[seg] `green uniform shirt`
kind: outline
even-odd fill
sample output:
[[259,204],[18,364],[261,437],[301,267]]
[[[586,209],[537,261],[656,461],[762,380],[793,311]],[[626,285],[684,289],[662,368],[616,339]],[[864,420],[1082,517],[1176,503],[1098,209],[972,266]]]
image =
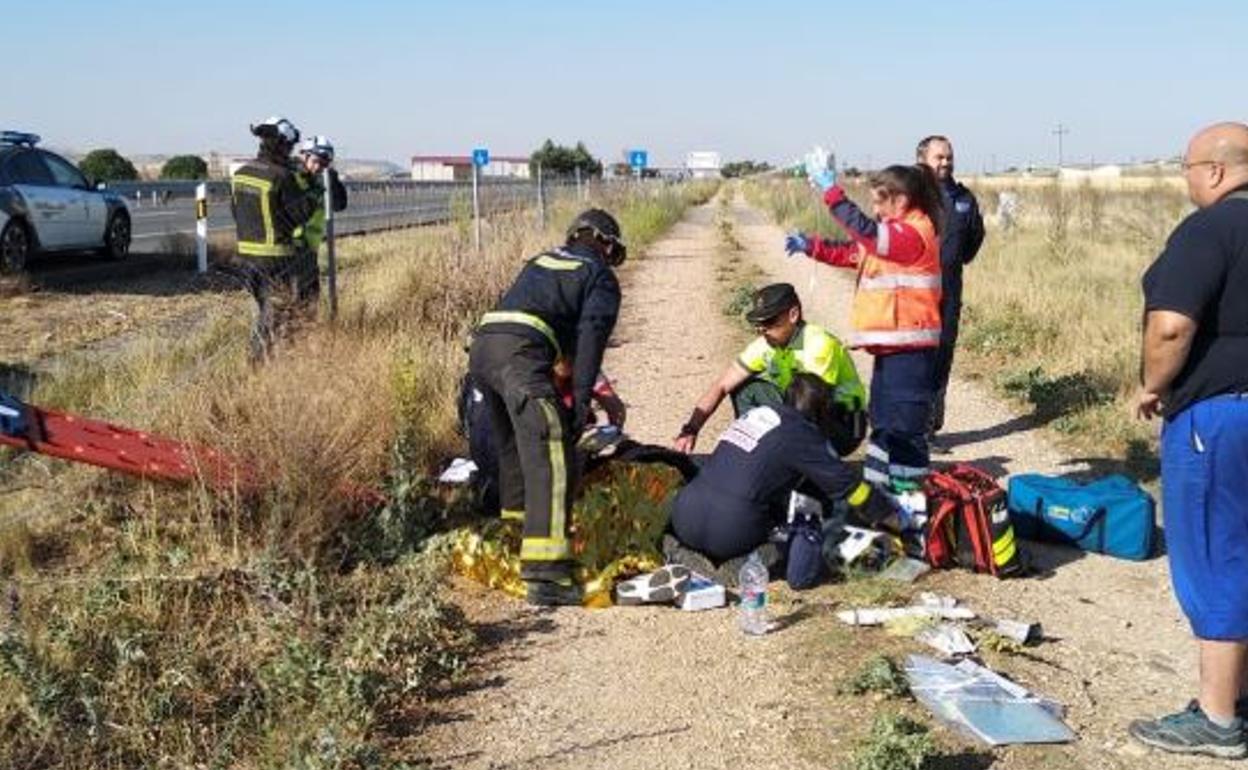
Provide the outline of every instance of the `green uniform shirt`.
[[761,335],[749,344],[736,360],[748,371],[786,391],[795,373],[809,373],[817,376],[834,388],[836,401],[856,411],[865,407],[865,391],[849,353],[835,336],[819,326],[803,321],[798,327],[787,345],[781,348],[774,348]]

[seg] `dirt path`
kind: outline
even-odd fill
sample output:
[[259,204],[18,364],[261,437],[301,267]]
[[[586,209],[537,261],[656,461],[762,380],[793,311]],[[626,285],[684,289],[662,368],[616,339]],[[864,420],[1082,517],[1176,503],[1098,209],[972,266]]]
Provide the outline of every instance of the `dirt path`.
[[[784,681],[774,675],[786,648],[783,636],[747,640],[736,629],[732,612],[680,613],[669,607],[589,612],[578,610],[536,611],[467,586],[469,613],[496,645],[478,666],[488,672],[484,684],[448,702],[422,740],[435,766],[451,768],[663,768],[813,767],[797,757],[785,760],[787,736]],[[715,277],[715,203],[695,209],[623,275],[625,304],[616,346],[609,351],[605,367],[630,405],[628,431],[642,441],[667,443],[711,379],[734,354],[742,334],[723,317]],[[707,436],[719,435],[730,413],[725,407],[707,429]],[[684,370],[672,371],[677,360]]]
[[[781,589],[778,607],[794,609],[789,629],[751,641],[737,633],[732,612],[684,614],[668,608],[537,612],[472,586],[463,587],[465,604],[488,644],[477,682],[435,705],[435,716],[419,743],[437,767],[491,768],[514,767],[839,767],[882,705],[836,692],[836,686],[871,653],[921,651],[914,643],[838,625],[830,611],[853,602],[852,586],[838,584],[793,597]],[[1034,562],[1052,571],[1048,578],[1004,583],[953,571],[927,576],[918,588],[953,593],[987,614],[1041,621],[1052,641],[1023,656],[985,655],[991,665],[1068,706],[1068,722],[1080,735],[1079,743],[1062,747],[1020,747],[989,753],[938,730],[948,768],[1056,768],[1215,767],[1212,761],[1153,755],[1129,741],[1123,731],[1129,718],[1180,707],[1195,687],[1194,646],[1172,597],[1164,558],[1138,564],[1035,546]],[[786,260],[780,249],[783,233],[738,198],[725,210],[713,203],[695,210],[625,274],[625,314],[606,365],[630,403],[630,432],[641,440],[666,444],[695,399],[742,343],[742,331],[722,315],[722,287],[714,277],[725,259],[714,219],[726,211],[747,258],[772,279],[794,282],[811,318],[842,334],[852,288],[848,278],[804,260]],[[978,386],[957,379],[951,386],[947,434],[956,447],[951,459],[974,461],[998,473],[1075,471],[1045,437]],[[728,417],[724,407],[704,436],[716,436]],[[917,706],[896,706],[920,716]]]

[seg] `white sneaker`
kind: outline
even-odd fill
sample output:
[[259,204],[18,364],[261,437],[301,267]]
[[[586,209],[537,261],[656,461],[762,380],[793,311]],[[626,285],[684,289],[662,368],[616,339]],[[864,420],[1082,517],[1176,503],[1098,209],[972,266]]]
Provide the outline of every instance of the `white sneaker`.
[[681,565],[669,564],[658,570],[618,583],[615,589],[616,603],[620,605],[638,605],[652,603],[664,603],[676,601],[690,580],[691,570]]

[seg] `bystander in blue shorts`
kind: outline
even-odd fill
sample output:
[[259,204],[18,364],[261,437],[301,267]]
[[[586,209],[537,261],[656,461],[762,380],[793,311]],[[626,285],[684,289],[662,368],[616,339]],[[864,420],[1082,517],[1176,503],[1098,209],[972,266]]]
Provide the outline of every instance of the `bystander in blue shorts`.
[[1205,640],[1248,641],[1248,393],[1210,397],[1196,402],[1169,419],[1163,427],[1161,456],[1164,526],[1176,596],[1197,637]]

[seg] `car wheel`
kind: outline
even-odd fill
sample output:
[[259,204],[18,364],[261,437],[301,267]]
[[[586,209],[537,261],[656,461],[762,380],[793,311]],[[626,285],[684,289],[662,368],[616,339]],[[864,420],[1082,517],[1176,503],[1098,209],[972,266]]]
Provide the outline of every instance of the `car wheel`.
[[0,272],[8,272],[17,273],[25,270],[32,248],[32,240],[25,224],[17,219],[11,219],[0,232]]
[[118,212],[110,219],[106,230],[104,244],[104,253],[108,258],[116,260],[124,259],[128,255],[131,241],[131,226],[129,218],[125,213]]

